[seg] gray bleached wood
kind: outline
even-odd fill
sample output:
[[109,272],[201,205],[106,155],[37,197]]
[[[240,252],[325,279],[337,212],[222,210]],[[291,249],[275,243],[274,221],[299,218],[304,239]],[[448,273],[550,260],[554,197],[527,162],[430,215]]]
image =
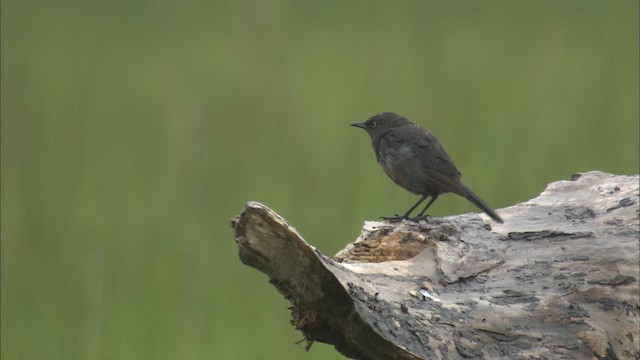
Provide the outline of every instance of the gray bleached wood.
[[583,358],[635,359],[639,357],[638,315],[639,311],[639,176],[619,176],[596,171],[574,175],[572,181],[553,182],[536,198],[498,211],[506,223],[497,225],[484,215],[468,214],[426,221],[394,223],[367,221],[359,238],[331,259],[310,245],[281,217],[265,206],[255,202],[248,203],[242,213],[232,221],[242,262],[267,274],[271,282],[292,304],[292,324],[303,333],[309,345],[314,341],[329,343],[346,356],[359,359],[451,359],[474,358],[498,359]]

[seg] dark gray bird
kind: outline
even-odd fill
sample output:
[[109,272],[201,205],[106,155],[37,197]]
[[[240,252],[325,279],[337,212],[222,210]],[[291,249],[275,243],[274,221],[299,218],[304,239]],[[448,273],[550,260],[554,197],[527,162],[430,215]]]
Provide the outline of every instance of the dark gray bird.
[[[460,181],[461,174],[436,137],[428,131],[397,114],[389,112],[385,112],[373,116],[366,121],[355,123],[350,125],[366,130],[372,140],[372,144],[377,160],[385,172],[396,184],[413,193],[423,197],[403,215],[385,219],[396,220],[406,219],[415,220],[422,218],[427,209],[433,204],[440,194],[451,192],[466,198],[500,224],[504,221],[491,208]],[[408,216],[428,197],[432,198],[414,219]]]

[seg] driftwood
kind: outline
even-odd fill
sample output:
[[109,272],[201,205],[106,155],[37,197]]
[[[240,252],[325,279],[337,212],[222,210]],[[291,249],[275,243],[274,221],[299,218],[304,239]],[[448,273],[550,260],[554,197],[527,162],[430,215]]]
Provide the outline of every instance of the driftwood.
[[331,259],[307,243],[282,217],[263,205],[251,201],[232,223],[242,262],[267,274],[271,282],[292,304],[292,324],[304,334],[309,346],[315,341],[332,344],[347,357],[359,359],[594,359],[636,359],[640,356],[638,322],[639,307],[639,177],[590,172],[574,175],[572,180],[551,183],[537,198],[498,211],[506,223],[496,224],[483,215],[473,214],[431,219],[417,223],[406,221],[399,223],[367,221],[358,239]]

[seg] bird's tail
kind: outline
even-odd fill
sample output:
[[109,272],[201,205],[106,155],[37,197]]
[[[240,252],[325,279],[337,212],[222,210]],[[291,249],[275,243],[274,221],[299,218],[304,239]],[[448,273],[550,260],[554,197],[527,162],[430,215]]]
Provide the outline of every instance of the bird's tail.
[[470,189],[461,183],[458,185],[464,190],[460,192],[459,195],[462,195],[488,215],[494,220],[499,223],[503,223],[503,221],[497,213],[492,209]]

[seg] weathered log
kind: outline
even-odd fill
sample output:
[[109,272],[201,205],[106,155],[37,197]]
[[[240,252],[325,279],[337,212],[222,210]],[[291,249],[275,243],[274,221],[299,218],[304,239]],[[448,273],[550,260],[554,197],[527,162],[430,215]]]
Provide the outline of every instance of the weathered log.
[[572,180],[551,183],[537,198],[498,211],[506,223],[496,224],[483,215],[471,214],[415,222],[405,221],[398,223],[367,221],[358,239],[331,259],[307,243],[282,217],[263,205],[251,201],[232,223],[242,262],[267,274],[271,282],[292,304],[292,324],[304,334],[309,346],[315,341],[332,344],[346,356],[359,359],[454,359],[466,358],[509,359],[593,358],[636,359],[640,357],[638,324],[639,302],[639,213],[639,177],[590,172],[572,176]]

